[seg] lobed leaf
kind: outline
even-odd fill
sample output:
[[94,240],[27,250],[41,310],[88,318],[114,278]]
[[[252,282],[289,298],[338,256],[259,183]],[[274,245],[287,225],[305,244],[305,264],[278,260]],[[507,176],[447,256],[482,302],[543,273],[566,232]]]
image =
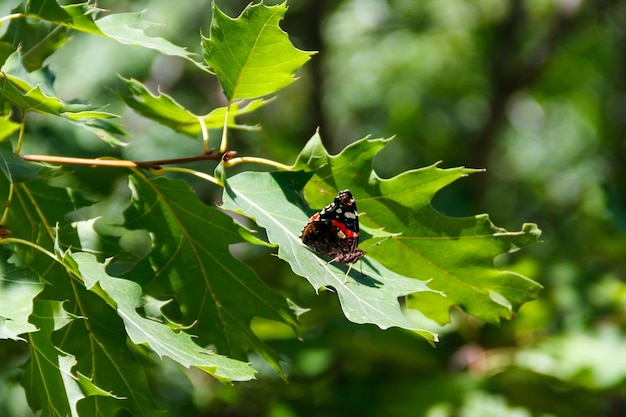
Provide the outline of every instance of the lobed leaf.
[[493,262],[495,256],[521,248],[536,241],[541,233],[534,224],[525,224],[519,232],[509,232],[492,224],[487,215],[459,218],[450,218],[439,213],[429,204],[436,192],[452,182],[478,170],[462,168],[438,169],[437,164],[420,169],[408,171],[389,179],[380,178],[372,168],[373,157],[390,141],[381,139],[360,140],[347,147],[338,155],[331,157],[324,148],[319,136],[315,135],[306,146],[298,158],[295,167],[317,170],[305,189],[307,198],[316,207],[323,206],[322,197],[327,201],[337,190],[349,188],[357,199],[359,208],[364,214],[360,220],[365,226],[375,229],[382,228],[394,236],[369,249],[367,254],[395,272],[419,279],[431,279],[430,288],[441,292],[419,293],[411,295],[409,305],[441,323],[449,321],[449,308],[454,305],[462,306],[469,314],[493,323],[502,318],[509,318],[520,305],[535,298],[541,287],[538,283],[518,274],[496,269]]
[[207,71],[206,65],[195,60],[197,54],[190,52],[186,49],[173,44],[167,40],[159,37],[152,37],[147,35],[144,31],[155,26],[155,24],[143,20],[140,13],[120,13],[108,15],[99,19],[95,23],[101,32],[108,37],[122,44],[135,45],[155,50],[165,55],[181,57],[193,63],[202,70]]
[[431,291],[423,281],[407,278],[389,270],[374,259],[365,257],[355,265],[346,277],[348,266],[343,264],[331,263],[319,257],[301,242],[299,236],[302,228],[312,213],[306,207],[300,196],[301,189],[311,177],[311,173],[296,172],[280,173],[261,173],[245,172],[228,179],[225,183],[225,189],[223,197],[225,209],[240,212],[255,219],[258,224],[266,229],[269,241],[279,245],[278,256],[288,261],[295,273],[306,278],[316,290],[332,287],[338,296],[344,313],[349,320],[358,323],[373,323],[384,329],[394,326],[416,331],[431,342],[436,341],[436,335],[421,329],[405,317],[397,298],[417,292],[427,292]]
[[[144,286],[149,294],[160,299],[174,298],[178,302],[183,325],[193,325],[193,331],[202,345],[213,344],[218,353],[241,359],[245,358],[249,349],[254,349],[280,372],[279,357],[250,330],[250,322],[255,316],[295,326],[295,317],[287,301],[261,281],[251,268],[233,257],[228,249],[230,244],[241,242],[249,232],[234,222],[232,218],[221,211],[203,204],[184,182],[160,178],[152,180],[135,174],[131,179],[131,188],[133,192],[133,206],[125,213],[127,220],[125,226],[130,229],[146,229],[153,238],[153,249],[149,255],[150,266],[142,268],[146,273]],[[136,280],[142,274],[139,269],[130,272]]]
[[217,76],[229,101],[258,98],[274,93],[294,81],[294,72],[308,61],[312,53],[299,50],[292,45],[287,34],[278,26],[286,10],[286,2],[273,6],[267,6],[261,3],[248,5],[238,18],[233,19],[226,15],[214,4],[209,38],[202,38],[203,53],[205,60]]
[[[25,161],[13,153],[10,143],[4,142],[0,144],[0,170],[4,175],[7,184],[11,183],[12,184],[33,180],[40,179],[39,170],[36,166]],[[2,197],[9,198],[8,191],[7,189],[7,195]]]
[[[22,19],[11,19],[5,34],[1,38],[7,42],[0,44],[0,65],[4,62],[9,55],[19,50],[22,55],[24,67],[29,71],[34,71],[42,68],[44,61],[69,40],[69,28],[55,23],[21,18]],[[16,13],[23,11],[23,7],[13,11]]]
[[[14,19],[9,29],[7,39],[19,39],[22,44],[22,51],[28,52],[28,58],[25,63],[30,72],[39,69],[46,58],[68,40],[67,29],[79,31],[95,35],[106,37],[122,44],[140,46],[155,50],[165,55],[181,57],[191,62],[204,71],[207,71],[207,65],[196,60],[197,54],[190,52],[185,48],[175,45],[163,38],[148,36],[145,31],[156,25],[142,19],[141,13],[125,13],[111,14],[95,20],[95,15],[102,10],[93,6],[88,2],[61,6],[54,0],[28,0],[24,12],[27,17],[54,24],[52,28],[39,22],[35,24],[31,24],[22,19]],[[13,45],[13,51],[17,50],[18,45]]]
[[22,64],[21,57],[18,53],[14,53],[7,59],[0,72],[0,96],[25,112],[35,112],[63,117],[73,123],[84,127],[92,131],[101,139],[113,145],[126,145],[114,135],[125,136],[126,132],[118,125],[109,120],[120,116],[106,112],[97,111],[95,107],[85,104],[67,103],[55,96],[51,85],[53,77],[45,68],[34,72],[28,73]]
[[[202,118],[207,128],[223,128],[226,115],[226,108],[218,108],[203,116],[192,113],[166,94],[160,92],[156,95],[152,94],[145,85],[136,80],[120,77],[130,90],[132,95],[120,95],[125,103],[143,116],[169,127],[176,131],[195,137],[201,132],[201,126],[198,119]],[[266,104],[267,100],[260,99],[251,101],[246,104],[240,103],[233,104],[228,111],[228,126],[232,128],[240,128],[249,129],[253,127],[237,124],[235,120],[237,116],[251,112]]]
[[26,341],[20,336],[38,330],[28,319],[33,309],[33,299],[42,291],[43,287],[39,280],[39,278],[29,267],[20,267],[10,264],[7,260],[10,256],[5,249],[0,248],[0,301],[0,339],[11,339],[17,341]]
[[76,262],[78,271],[85,283],[86,287],[94,292],[115,309],[122,320],[129,338],[137,345],[146,345],[161,357],[166,356],[188,368],[192,366],[203,370],[224,382],[233,381],[248,380],[253,378],[255,371],[246,363],[215,354],[199,346],[192,340],[192,336],[184,332],[175,332],[168,325],[143,317],[136,310],[145,303],[140,286],[134,282],[124,279],[112,277],[105,270],[106,264],[99,263],[93,255],[85,253],[74,253],[69,256]]
[[76,30],[98,35],[104,35],[93,21],[92,15],[97,9],[87,3],[72,4],[64,6],[59,5],[55,0],[27,0],[25,12],[29,17],[49,21]]
[[106,397],[86,392],[87,397],[80,401],[77,407],[80,415],[99,416],[113,416],[125,410],[135,416],[150,416],[158,410],[151,391],[144,366],[136,351],[128,341],[127,333],[123,322],[116,310],[107,305],[95,292],[89,291],[83,286],[76,286],[73,298],[68,299],[64,306],[65,310],[75,319],[62,329],[55,332],[52,340],[58,348],[78,359],[71,372],[80,379],[87,375],[95,386],[111,394]]
[[78,416],[77,403],[88,395],[113,396],[95,386],[86,376],[79,377],[73,374],[72,369],[76,363],[76,358],[58,349],[52,342],[51,337],[55,330],[66,325],[69,321],[60,301],[42,300],[35,303],[31,321],[39,330],[30,334],[29,339],[30,358],[22,380],[30,407],[34,410],[41,410],[40,416]]

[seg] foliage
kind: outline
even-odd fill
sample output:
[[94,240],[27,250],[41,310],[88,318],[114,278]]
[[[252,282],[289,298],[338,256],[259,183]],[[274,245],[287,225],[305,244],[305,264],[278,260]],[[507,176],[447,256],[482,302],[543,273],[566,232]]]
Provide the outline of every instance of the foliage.
[[[352,323],[375,325],[392,333],[410,329],[432,343],[438,340],[433,321],[445,325],[459,306],[465,313],[493,324],[512,317],[522,304],[536,298],[541,286],[518,272],[502,271],[494,266],[494,258],[536,242],[540,233],[535,224],[524,224],[520,231],[509,232],[492,224],[487,215],[458,218],[445,216],[432,207],[434,196],[451,183],[478,170],[463,168],[440,169],[436,164],[383,179],[374,168],[374,158],[390,140],[362,138],[333,156],[322,144],[322,136],[315,134],[299,153],[293,166],[262,157],[236,156],[232,138],[255,127],[240,119],[267,108],[269,97],[291,84],[297,71],[312,55],[294,47],[280,25],[287,5],[251,4],[235,19],[213,6],[209,37],[200,36],[203,58],[165,39],[151,36],[146,31],[150,26],[139,13],[103,13],[88,3],[63,6],[51,0],[29,0],[1,20],[9,23],[1,39],[0,106],[3,110],[0,126],[1,193],[7,202],[2,218],[0,335],[9,343],[27,344],[28,360],[21,381],[29,408],[44,415],[115,415],[124,409],[133,415],[151,415],[174,407],[159,400],[158,387],[172,362],[185,369],[193,368],[222,382],[251,380],[264,366],[247,360],[259,356],[284,378],[289,373],[280,361],[284,351],[263,337],[263,323],[287,329],[291,341],[300,330],[298,319],[305,310],[290,299],[300,298],[297,291],[276,287],[231,252],[233,244],[245,243],[243,255],[278,246],[278,256],[317,291],[334,292],[345,317]],[[44,64],[72,42],[69,35],[76,33],[153,51],[160,56],[181,58],[203,77],[216,77],[227,100],[206,111],[193,111],[166,92],[152,93],[148,85],[131,75],[120,75],[117,110],[101,108],[92,96],[82,102],[57,96],[57,75]],[[359,204],[366,257],[352,267],[328,262],[300,243],[299,232],[309,216],[329,202],[344,187],[353,191]],[[124,117],[126,108],[169,130],[163,146],[165,157],[157,160],[117,158],[134,141]],[[96,137],[108,146],[94,156],[83,149],[78,158],[47,154],[54,146],[43,131],[47,125],[76,136],[78,150]],[[220,209],[207,204],[182,179],[197,178],[215,188],[223,188]],[[100,177],[111,177],[109,193],[94,193],[91,169]],[[274,168],[275,172],[238,171],[240,164],[249,162]],[[194,155],[182,157],[176,150],[187,137],[193,138]],[[218,149],[211,148],[210,131],[222,129]],[[486,395],[477,394],[467,400],[470,409]],[[493,410],[508,410],[497,397],[492,400]],[[232,218],[233,213],[243,214],[247,227]],[[199,163],[198,169],[179,166],[184,163]],[[302,319],[322,312],[314,307]],[[206,168],[213,160],[214,175]]]

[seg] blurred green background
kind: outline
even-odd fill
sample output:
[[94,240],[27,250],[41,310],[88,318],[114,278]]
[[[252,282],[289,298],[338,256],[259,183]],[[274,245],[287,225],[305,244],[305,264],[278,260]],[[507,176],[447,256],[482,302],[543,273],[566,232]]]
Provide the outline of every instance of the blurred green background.
[[[525,222],[535,222],[543,230],[542,243],[496,259],[498,266],[525,274],[545,286],[538,300],[524,305],[514,319],[498,327],[485,324],[459,311],[452,311],[452,323],[436,330],[442,340],[435,349],[410,332],[352,324],[343,318],[334,293],[315,294],[310,285],[264,249],[234,248],[268,283],[311,312],[303,314],[300,338],[270,322],[254,322],[255,330],[283,355],[288,377],[287,383],[253,354],[251,361],[261,371],[257,381],[224,387],[200,372],[184,372],[165,361],[162,365],[170,377],[154,382],[162,406],[181,416],[424,416],[429,417],[626,416],[626,91],[626,1],[569,0],[291,0],[283,27],[300,49],[321,51],[299,72],[299,79],[247,122],[263,124],[260,132],[232,132],[232,147],[242,155],[266,156],[289,165],[317,127],[332,153],[367,135],[396,138],[375,160],[375,169],[384,177],[443,160],[442,167],[464,166],[487,169],[441,190],[432,205],[447,215],[464,216],[487,212],[495,224],[515,232]],[[25,147],[24,152],[70,155],[118,155],[131,159],[155,159],[197,153],[202,145],[126,111],[114,91],[124,91],[117,74],[137,79],[172,96],[193,111],[202,113],[224,101],[216,81],[183,60],[77,33],[49,61],[58,95],[64,99],[97,97],[97,104],[110,104],[109,111],[123,112],[124,127],[132,134],[128,148],[115,149],[80,131],[41,116],[29,134],[49,137],[44,149]],[[163,24],[149,32],[200,53],[200,30],[208,36],[211,4],[208,0],[101,1],[97,5],[112,12],[143,11],[145,18]],[[25,354],[18,344],[1,342],[0,354],[7,359],[0,367],[0,415],[28,415],[15,384],[20,374],[11,366]],[[92,176],[90,194],[106,196],[116,190],[116,178],[84,168],[81,175]],[[209,204],[219,197],[221,189],[187,178]],[[241,13],[247,1],[216,1],[220,8],[233,17]]]

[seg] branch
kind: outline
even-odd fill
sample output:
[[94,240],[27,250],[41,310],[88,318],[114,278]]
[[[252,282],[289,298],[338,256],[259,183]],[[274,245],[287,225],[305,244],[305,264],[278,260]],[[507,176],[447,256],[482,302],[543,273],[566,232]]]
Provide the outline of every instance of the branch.
[[[57,164],[72,165],[103,166],[114,167],[136,168],[151,169],[160,169],[161,166],[165,165],[186,163],[209,160],[221,161],[226,153],[215,153],[210,148],[208,151],[200,155],[182,158],[178,158],[148,161],[138,161],[111,159],[94,158],[96,159],[44,155],[28,154],[19,156],[23,159],[29,161],[55,163]],[[227,153],[232,155],[232,151]]]

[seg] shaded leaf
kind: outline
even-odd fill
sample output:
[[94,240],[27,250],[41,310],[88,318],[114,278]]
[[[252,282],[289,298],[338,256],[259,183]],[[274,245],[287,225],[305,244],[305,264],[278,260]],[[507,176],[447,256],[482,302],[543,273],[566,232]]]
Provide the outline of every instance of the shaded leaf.
[[[114,415],[123,408],[131,410],[134,415],[153,415],[151,411],[156,409],[144,373],[143,366],[129,349],[123,324],[116,312],[78,282],[65,265],[30,246],[14,243],[3,247],[2,258],[13,262],[3,267],[0,289],[0,315],[12,320],[5,320],[6,328],[14,332],[35,332],[27,335],[31,352],[31,360],[24,383],[28,400],[34,409],[42,408],[43,415],[70,415],[67,409],[75,416],[76,400],[80,410],[89,410],[86,415]],[[15,183],[13,197],[6,225],[11,232],[10,236],[39,244],[41,248],[50,251],[55,247],[69,247],[79,249],[81,243],[65,215],[87,202],[69,194],[66,189],[49,186],[41,181],[31,181],[26,183]],[[29,319],[32,301],[35,296],[39,307],[54,308],[53,323],[48,323],[49,317]],[[5,192],[9,182],[1,176],[0,189]],[[16,178],[14,165],[8,164],[10,178]],[[54,399],[41,394],[47,390],[55,390]],[[9,257],[6,253],[10,248],[13,252]]]
[[[6,32],[2,38],[7,41],[11,51],[7,54],[8,49],[4,49],[4,59],[0,58],[0,62],[4,62],[7,56],[19,49],[20,53],[22,54],[24,67],[30,72],[42,68],[44,61],[64,44],[69,38],[68,34],[69,28],[65,26],[61,26],[55,23],[38,20],[33,20],[22,18],[17,19],[11,19]],[[24,11],[23,6],[12,11],[16,14]]]
[[28,267],[18,267],[7,262],[10,256],[5,248],[0,247],[0,301],[0,339],[24,340],[20,335],[38,330],[33,324],[27,321],[33,309],[33,299],[43,288],[38,276]]
[[166,356],[186,367],[197,367],[223,381],[236,381],[253,379],[255,371],[246,363],[215,354],[199,346],[192,340],[192,336],[184,332],[175,332],[165,324],[141,316],[136,310],[145,302],[139,285],[131,281],[109,276],[105,270],[105,264],[99,263],[93,255],[85,253],[75,253],[70,255],[77,265],[78,270],[87,288],[93,291],[117,311],[124,323],[127,334],[136,345],[146,345],[161,357]]
[[41,416],[78,416],[76,408],[77,403],[87,395],[95,395],[112,396],[94,385],[88,378],[76,376],[71,370],[76,363],[76,358],[61,351],[52,343],[51,336],[54,331],[68,323],[68,319],[60,301],[36,301],[30,321],[40,330],[29,335],[30,358],[22,380],[30,407],[34,410],[41,410]]
[[71,4],[63,7],[53,0],[27,0],[25,13],[30,17],[49,21],[76,30],[98,35],[103,35],[103,34],[93,20],[92,16],[95,11],[100,10],[87,3]]
[[430,287],[443,293],[445,297],[432,293],[413,294],[409,305],[441,323],[448,322],[450,306],[457,305],[463,307],[468,313],[490,322],[496,322],[501,318],[510,318],[513,311],[523,303],[534,299],[541,288],[539,284],[519,274],[494,268],[494,256],[512,251],[537,241],[540,232],[534,224],[524,225],[519,232],[509,232],[492,224],[487,215],[459,218],[450,218],[439,213],[429,204],[436,192],[452,182],[477,170],[462,168],[440,169],[435,165],[416,170],[408,171],[389,179],[379,178],[372,169],[373,157],[390,141],[381,139],[360,140],[347,147],[338,155],[331,157],[324,148],[319,136],[315,134],[298,158],[295,167],[306,167],[317,171],[305,189],[307,198],[316,208],[325,204],[319,197],[324,196],[326,202],[337,190],[349,188],[357,198],[359,209],[365,214],[361,219],[362,224],[373,229],[382,228],[389,233],[399,234],[368,249],[369,254],[391,269],[404,275],[421,279],[432,279]]
[[[190,61],[203,70],[207,70],[206,65],[194,59],[197,55],[188,51],[184,48],[175,45],[165,39],[146,35],[145,30],[151,28],[155,25],[142,19],[140,13],[121,13],[108,15],[94,21],[95,14],[101,10],[87,2],[62,6],[53,0],[28,0],[26,7],[26,13],[28,17],[52,22],[65,27],[95,35],[104,36],[123,44],[136,45],[155,50],[166,55],[181,57]],[[64,40],[61,36],[60,40]]]
[[403,315],[397,298],[415,292],[430,291],[425,282],[404,277],[387,269],[375,260],[366,256],[353,267],[347,277],[347,265],[336,263],[329,264],[327,260],[320,258],[301,242],[299,234],[312,212],[308,210],[300,196],[301,190],[312,174],[300,172],[278,173],[262,173],[244,172],[227,180],[223,198],[224,208],[242,213],[255,219],[258,224],[266,229],[269,241],[279,245],[278,256],[288,261],[295,273],[306,278],[316,290],[332,287],[338,296],[344,313],[348,319],[356,323],[373,323],[384,329],[393,326],[414,330],[431,342],[436,341],[436,336],[428,331],[421,330]]
[[[160,92],[155,96],[141,83],[136,80],[121,78],[132,92],[132,96],[120,95],[125,103],[143,116],[169,127],[176,131],[195,137],[202,131],[198,120],[201,116],[207,128],[223,128],[226,115],[226,108],[218,108],[203,116],[194,114],[185,108],[168,95]],[[253,100],[246,104],[236,103],[230,107],[228,114],[228,126],[232,128],[253,128],[245,125],[239,125],[235,122],[235,118],[240,115],[252,112],[267,103],[266,99]]]
[[[174,298],[177,302],[185,325],[194,325],[191,329],[198,337],[198,343],[215,345],[218,353],[241,359],[245,358],[248,350],[254,349],[279,371],[278,356],[257,338],[250,328],[250,322],[256,316],[295,326],[295,317],[286,300],[261,281],[251,268],[234,258],[229,251],[229,245],[244,241],[244,237],[249,232],[234,222],[232,218],[216,208],[204,205],[184,182],[161,178],[150,180],[141,176],[131,176],[131,187],[133,194],[133,207],[126,212],[127,220],[125,226],[130,229],[146,229],[153,237],[153,249],[149,256],[150,270],[146,269],[150,281],[145,287],[147,293],[160,299]],[[134,279],[138,279],[136,271],[131,271]]]
[[17,48],[12,45],[9,43],[0,41],[0,66],[4,65],[9,56],[15,52]]
[[292,46],[287,34],[278,26],[286,10],[286,2],[273,6],[267,6],[261,3],[248,5],[238,18],[233,19],[226,15],[214,5],[209,38],[203,38],[202,43],[205,60],[216,74],[229,101],[257,98],[271,94],[290,84],[294,79],[294,72],[309,60],[311,53],[299,50]]
[[83,126],[92,131],[101,139],[116,146],[125,144],[113,135],[125,136],[127,134],[119,126],[108,119],[119,118],[119,116],[106,112],[97,111],[95,107],[87,104],[67,103],[54,95],[52,87],[53,75],[45,68],[34,72],[28,73],[23,66],[20,55],[16,53],[8,58],[0,72],[0,95],[25,112],[35,112],[64,117],[75,124]]
[[[39,172],[39,168],[17,156],[13,152],[10,143],[4,142],[0,144],[0,169],[9,183],[16,183],[38,179],[41,179]],[[8,195],[4,196],[8,199]]]
[[122,44],[136,45],[155,50],[163,54],[171,56],[177,56],[188,60],[203,70],[207,70],[206,65],[195,60],[196,54],[188,51],[184,48],[175,45],[165,39],[158,37],[153,37],[146,35],[145,30],[153,27],[156,25],[142,19],[140,13],[120,13],[108,15],[99,19],[95,23],[104,34]]

